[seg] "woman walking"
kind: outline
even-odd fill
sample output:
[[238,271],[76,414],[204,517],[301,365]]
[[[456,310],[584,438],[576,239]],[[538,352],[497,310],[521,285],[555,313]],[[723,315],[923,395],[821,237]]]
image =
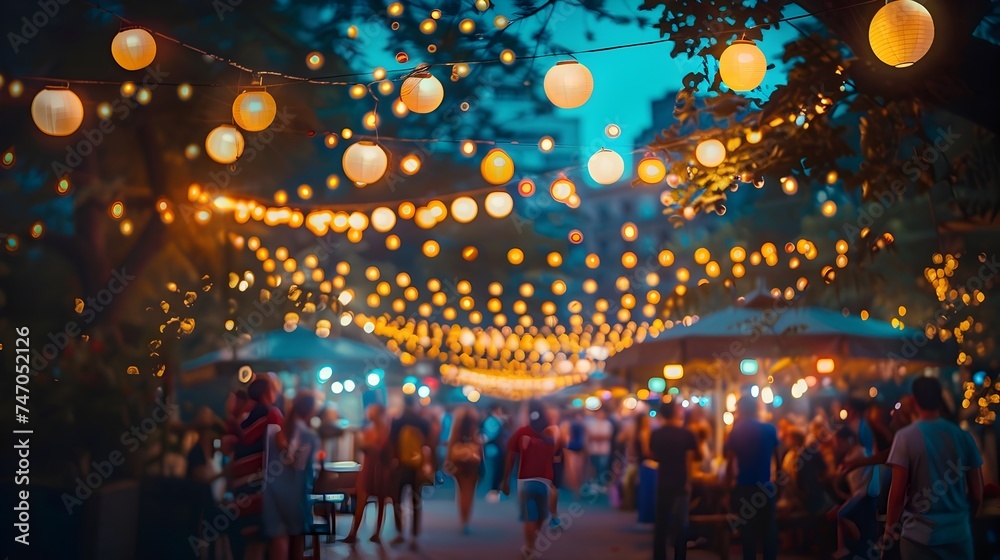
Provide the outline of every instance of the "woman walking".
[[302,392],[296,396],[282,431],[278,433],[277,442],[280,452],[282,467],[265,488],[265,507],[263,517],[265,532],[271,539],[271,560],[302,560],[304,552],[305,533],[312,519],[311,505],[307,499],[315,476],[315,459],[320,447],[320,438],[309,424],[316,412],[316,397],[312,392]]
[[[371,542],[380,543],[380,532],[384,518],[386,503],[389,496],[389,484],[387,479],[389,459],[388,452],[389,426],[383,405],[371,403],[365,412],[369,423],[359,435],[359,448],[363,451],[362,468],[356,484],[357,498],[352,527],[348,536],[343,541],[347,543],[355,543],[369,496],[377,499],[377,519]],[[394,508],[399,506],[394,503]]]
[[483,456],[483,448],[478,431],[480,419],[476,410],[470,407],[463,407],[455,412],[446,454],[445,472],[452,475],[456,482],[458,506],[463,534],[467,535],[471,533],[469,525],[476,488],[479,479]]

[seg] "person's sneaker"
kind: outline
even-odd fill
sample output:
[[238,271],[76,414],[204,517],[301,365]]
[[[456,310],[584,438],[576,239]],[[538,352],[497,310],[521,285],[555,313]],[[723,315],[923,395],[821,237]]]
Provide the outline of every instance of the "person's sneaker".
[[405,537],[402,535],[398,535],[390,541],[390,545],[395,546],[402,544],[405,542]]
[[461,531],[462,535],[468,536],[472,534],[472,533],[471,529],[469,525],[464,525]]
[[497,504],[500,500],[500,492],[496,490],[492,490],[487,493],[486,498],[487,502],[493,504]]

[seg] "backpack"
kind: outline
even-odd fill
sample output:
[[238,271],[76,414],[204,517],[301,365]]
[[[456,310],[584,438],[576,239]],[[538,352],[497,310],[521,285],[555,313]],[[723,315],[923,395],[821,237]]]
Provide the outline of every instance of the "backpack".
[[397,442],[397,455],[401,466],[417,470],[421,469],[424,465],[424,459],[423,448],[425,445],[423,433],[417,427],[410,425],[403,425],[400,430]]

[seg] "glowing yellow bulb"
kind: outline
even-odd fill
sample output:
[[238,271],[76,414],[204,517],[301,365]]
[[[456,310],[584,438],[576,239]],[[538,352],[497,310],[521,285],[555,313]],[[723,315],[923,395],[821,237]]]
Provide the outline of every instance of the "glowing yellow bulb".
[[414,154],[410,154],[403,157],[400,162],[400,168],[402,172],[408,175],[413,175],[420,170],[421,164],[419,157]]
[[432,19],[425,19],[420,23],[419,28],[422,33],[426,34],[430,34],[435,32],[437,28],[437,22]]
[[636,240],[638,236],[638,230],[636,225],[630,222],[627,222],[622,226],[621,231],[621,235],[624,240],[630,242]]
[[518,265],[522,263],[524,258],[524,254],[522,250],[518,248],[513,248],[508,251],[507,256],[509,262],[514,265]]
[[463,19],[459,24],[459,29],[462,33],[467,34],[474,32],[475,28],[475,22],[470,19]]
[[308,68],[312,70],[316,70],[322,67],[324,62],[324,58],[322,54],[314,51],[308,54],[306,58],[306,64]]
[[550,152],[554,147],[554,142],[553,138],[549,136],[545,136],[540,139],[539,144],[539,149],[543,152]]
[[514,52],[509,49],[504,49],[500,54],[500,61],[505,64],[512,64],[516,58]]

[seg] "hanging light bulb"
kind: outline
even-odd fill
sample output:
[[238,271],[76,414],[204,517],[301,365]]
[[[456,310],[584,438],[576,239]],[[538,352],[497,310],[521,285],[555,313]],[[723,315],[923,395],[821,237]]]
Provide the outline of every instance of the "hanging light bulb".
[[67,88],[47,87],[34,96],[31,107],[32,118],[37,127],[44,133],[51,136],[67,136],[75,132],[81,126],[84,115],[83,104],[77,95]]
[[136,28],[121,30],[114,38],[112,44],[112,55],[116,62],[123,68],[127,70],[139,70],[151,64],[156,54],[156,45],[153,36],[144,29]]
[[231,125],[221,125],[210,132],[206,139],[206,152],[211,159],[221,164],[230,164],[235,162],[242,154],[245,145],[243,137],[237,128]]
[[588,161],[588,170],[592,178],[598,183],[604,185],[609,185],[618,181],[624,173],[624,162],[622,157],[614,151],[603,148],[592,156]]
[[725,50],[720,58],[719,65],[721,79],[732,91],[749,91],[759,86],[765,77],[767,62],[763,53],[751,40],[736,40]]
[[513,199],[508,193],[501,191],[488,194],[485,200],[484,206],[488,215],[494,218],[503,218],[510,214],[513,209]]
[[583,65],[575,61],[560,61],[546,73],[543,84],[544,90],[550,102],[559,107],[568,109],[580,107],[589,99],[593,91],[594,84],[591,72]]
[[360,141],[345,149],[342,165],[346,176],[357,184],[364,185],[376,182],[385,174],[388,163],[388,157],[385,151],[379,146],[369,141]]
[[481,173],[483,178],[489,183],[495,185],[501,185],[507,183],[512,179],[514,172],[514,164],[511,158],[502,149],[494,148],[488,152],[481,162]]
[[410,111],[423,114],[430,113],[439,107],[443,101],[444,91],[441,82],[431,74],[426,72],[420,72],[408,77],[403,83],[400,89],[400,98]]
[[469,223],[478,215],[478,206],[474,199],[466,196],[460,196],[452,201],[451,206],[451,213],[455,220],[460,223]]
[[273,121],[276,115],[277,108],[273,96],[261,89],[244,91],[235,99],[232,108],[234,122],[242,129],[252,132],[256,132],[266,129]]
[[701,165],[712,168],[716,167],[722,163],[726,156],[726,149],[722,142],[716,139],[708,139],[699,143],[696,149],[696,158]]
[[666,168],[663,162],[657,158],[653,157],[646,157],[639,162],[638,167],[638,177],[644,182],[650,184],[654,184],[663,180],[666,175]]
[[886,3],[874,16],[869,29],[869,40],[874,53],[881,61],[893,67],[900,68],[911,66],[925,56],[934,41],[934,22],[928,10],[918,2],[911,0],[896,0]]

